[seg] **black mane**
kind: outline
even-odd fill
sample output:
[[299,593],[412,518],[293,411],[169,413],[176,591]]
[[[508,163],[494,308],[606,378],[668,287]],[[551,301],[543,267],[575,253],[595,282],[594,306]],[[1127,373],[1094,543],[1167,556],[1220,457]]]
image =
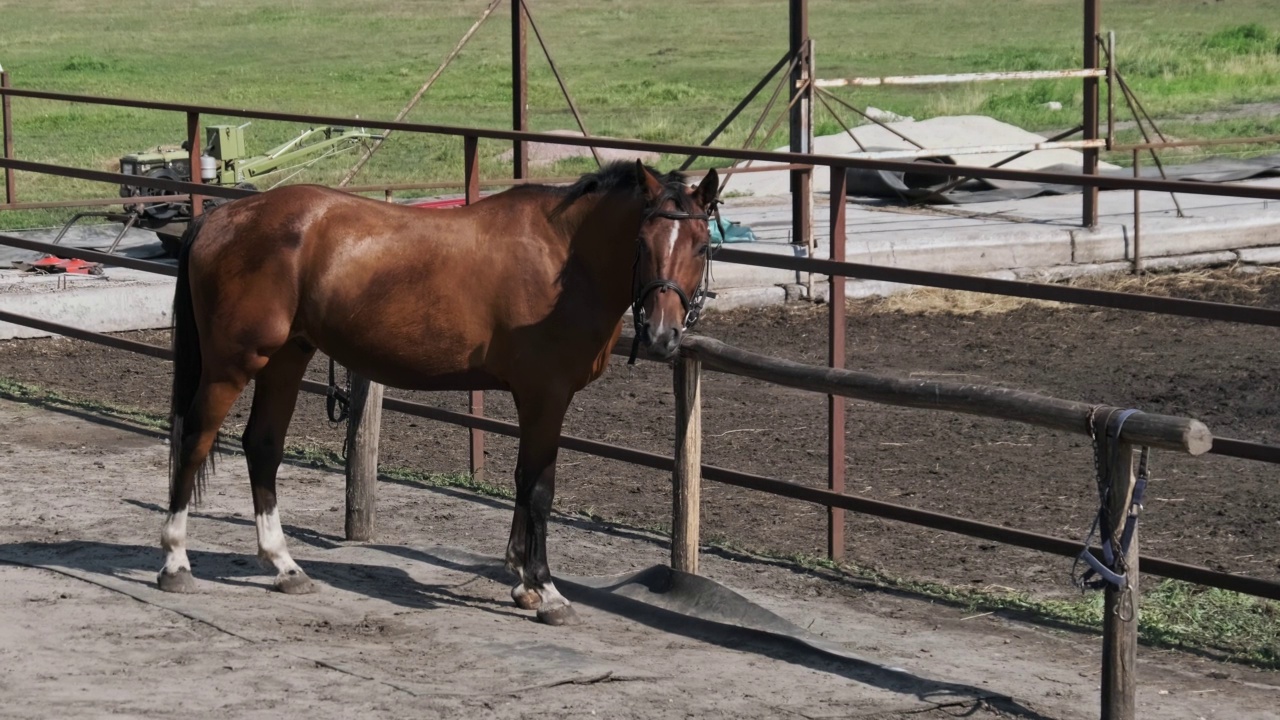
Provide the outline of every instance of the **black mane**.
[[[552,214],[560,214],[580,199],[588,195],[630,190],[637,193],[642,189],[634,161],[614,161],[604,166],[596,172],[585,174],[571,186],[555,189],[563,198]],[[677,170],[663,174],[651,167],[645,166],[664,187],[663,201],[669,198],[675,202],[681,212],[695,212],[693,204],[687,191],[685,175]]]

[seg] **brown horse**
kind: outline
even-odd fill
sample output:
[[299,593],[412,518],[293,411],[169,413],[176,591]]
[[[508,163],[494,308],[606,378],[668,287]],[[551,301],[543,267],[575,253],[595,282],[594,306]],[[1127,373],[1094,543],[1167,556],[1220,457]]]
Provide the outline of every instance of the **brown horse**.
[[182,244],[174,308],[174,378],[172,402],[170,510],[161,535],[166,561],[157,581],[163,590],[188,593],[196,589],[185,548],[187,505],[202,489],[205,465],[225,415],[251,379],[256,380],[251,414],[242,438],[253,496],[260,558],[278,571],[275,588],[288,593],[311,592],[315,586],[289,555],[278,514],[275,480],[304,371],[317,348],[365,378],[394,387],[421,390],[509,389],[515,400],[520,428],[515,510],[505,561],[521,580],[511,593],[516,603],[552,625],[574,620],[574,610],[552,583],[546,552],[546,526],[552,504],[558,441],[566,410],[575,393],[604,372],[628,305],[635,312],[637,334],[655,355],[670,357],[701,307],[708,264],[709,216],[713,213],[719,180],[713,171],[694,189],[676,172],[661,177],[638,162],[612,164],[566,188],[531,185],[515,188],[460,209],[428,210],[391,205],[316,186],[283,187],[216,208],[190,226]]

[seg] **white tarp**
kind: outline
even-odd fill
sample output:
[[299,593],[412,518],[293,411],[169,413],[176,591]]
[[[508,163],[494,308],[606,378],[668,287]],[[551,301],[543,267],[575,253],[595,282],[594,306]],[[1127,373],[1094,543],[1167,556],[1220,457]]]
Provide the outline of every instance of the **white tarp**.
[[[945,116],[922,121],[903,121],[887,125],[925,148],[947,148],[1044,143],[1046,137],[985,116]],[[728,192],[756,195],[784,195],[790,193],[788,172],[737,174],[728,184]],[[1082,167],[1082,153],[1072,149],[1035,150],[1002,166],[1006,168],[1036,170],[1067,166]],[[870,123],[851,130],[866,150],[914,150],[915,146],[881,126]],[[847,133],[842,133],[814,138],[815,153],[826,155],[856,155],[861,151]],[[956,164],[990,166],[1016,153],[948,154]],[[815,170],[814,191],[829,192],[829,175],[825,168]],[[751,167],[762,167],[774,164],[756,161]],[[1100,163],[1101,169],[1115,169],[1112,165]],[[780,147],[777,151],[787,151],[789,147]]]

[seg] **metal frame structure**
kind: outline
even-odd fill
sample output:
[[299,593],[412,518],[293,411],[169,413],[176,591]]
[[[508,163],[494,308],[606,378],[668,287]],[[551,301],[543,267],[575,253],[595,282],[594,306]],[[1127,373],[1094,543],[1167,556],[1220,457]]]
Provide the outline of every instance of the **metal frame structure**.
[[[727,149],[612,139],[363,120],[364,126],[386,130],[433,133],[462,138],[464,146],[463,183],[468,201],[479,196],[478,139],[484,138],[523,142],[540,142],[781,162],[793,171],[824,167],[834,170],[831,197],[831,259],[780,256],[724,248],[718,260],[826,275],[830,278],[829,368],[821,373],[839,377],[844,372],[845,282],[846,276],[1279,327],[1280,310],[982,278],[844,262],[845,168],[859,168],[1049,182],[1100,188],[1173,192],[1280,200],[1279,188],[1022,171],[997,168],[931,165],[881,159]],[[690,509],[695,487],[703,478],[825,505],[829,510],[829,554],[837,559],[844,550],[843,511],[850,510],[1058,554],[1076,555],[1080,543],[844,494],[844,395],[824,388],[829,398],[829,489],[825,490],[700,464],[692,415],[682,420],[681,455],[675,458],[573,437],[562,438],[562,447],[665,470],[684,469],[676,474],[685,490],[677,494],[678,508]],[[209,114],[280,121],[345,124],[347,119],[169,103],[157,103],[7,88],[0,93],[17,97],[148,109],[184,113],[193,154],[199,152],[200,116]],[[150,188],[188,194],[235,198],[251,193],[238,189],[7,159],[0,159],[0,167],[119,184],[125,180]],[[516,426],[482,417],[482,398],[473,393],[470,413],[458,413],[384,397],[380,407],[468,427],[473,471],[483,472],[483,432],[518,435]],[[1134,557],[1143,571],[1280,600],[1280,583],[1227,574],[1166,560]],[[0,320],[158,357],[169,357],[166,349],[2,311]],[[173,275],[173,266],[0,235],[0,244]],[[1115,670],[1113,662],[1107,669],[1112,680],[1104,693],[1104,718],[1127,718],[1125,708],[1132,706],[1132,676]],[[1280,447],[1229,439],[1213,439],[1210,453],[1280,463]],[[1128,658],[1136,641],[1136,623],[1131,619],[1108,631],[1107,658]],[[371,523],[351,522],[372,505],[372,496],[355,493],[347,527],[358,534],[372,531]],[[698,395],[695,368],[685,367],[676,376],[685,407]],[[675,561],[696,569],[696,539],[691,567],[686,542],[697,523],[686,516],[675,523],[687,551]],[[304,390],[324,393],[327,387],[307,381]],[[376,461],[359,463],[371,477],[376,471]],[[702,354],[692,358],[713,364],[716,356]],[[728,371],[747,375],[757,371],[739,368]]]

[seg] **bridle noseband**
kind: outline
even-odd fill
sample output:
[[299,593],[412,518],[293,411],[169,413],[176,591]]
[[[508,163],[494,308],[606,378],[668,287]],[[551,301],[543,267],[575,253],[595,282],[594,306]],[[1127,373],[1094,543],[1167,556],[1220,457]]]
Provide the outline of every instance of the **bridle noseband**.
[[[645,244],[643,234],[638,234],[636,257],[633,272],[633,326],[635,334],[628,364],[635,365],[640,340],[648,334],[647,313],[643,307],[649,296],[655,292],[666,289],[674,290],[680,300],[685,314],[682,331],[692,328],[700,319],[707,299],[716,297],[716,293],[706,290],[710,278],[711,256],[709,249],[702,278],[690,297],[673,281],[667,278],[658,278],[641,287],[639,280],[640,261]],[[642,220],[641,227],[654,217],[675,220],[697,220],[709,222],[714,217],[718,225],[722,226],[718,208],[720,200],[716,199],[710,203],[710,213],[695,213],[654,209],[647,211]]]

